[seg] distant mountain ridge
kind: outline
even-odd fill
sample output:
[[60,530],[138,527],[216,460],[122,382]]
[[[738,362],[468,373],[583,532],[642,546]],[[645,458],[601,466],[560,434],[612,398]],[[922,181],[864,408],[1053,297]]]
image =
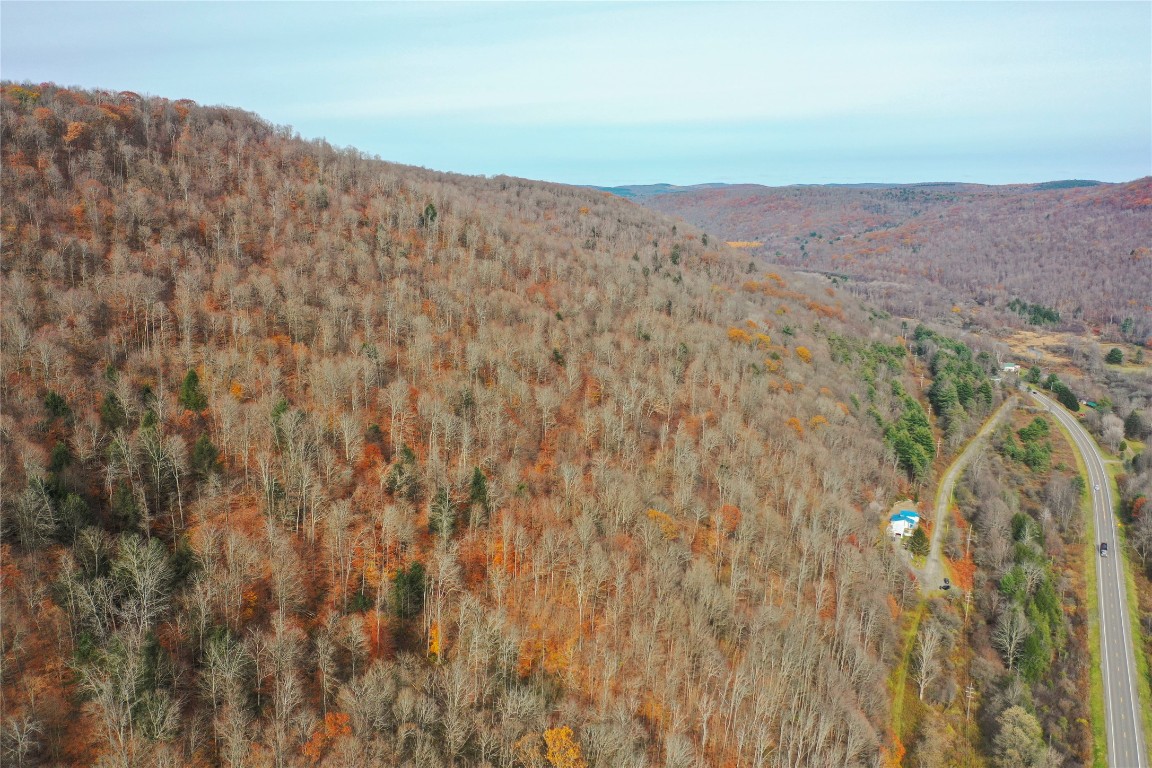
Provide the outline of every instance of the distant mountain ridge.
[[667,183],[641,184],[610,186],[592,186],[597,190],[611,193],[621,197],[631,198],[680,193],[690,193],[698,190],[711,189],[753,188],[766,190],[803,188],[874,189],[941,187],[1001,187],[1028,188],[1036,190],[1066,189],[1107,185],[1108,183],[1095,180],[1065,179],[1029,184],[1001,185],[988,185],[970,182],[940,181],[904,183],[872,182],[810,184],[803,183],[779,186],[750,183],[736,183],[714,182],[689,185],[678,185]]
[[913,315],[961,316],[965,321],[1001,323],[1013,298],[1057,309],[1065,325],[1124,325],[1127,339],[1141,342],[1152,336],[1152,190],[1152,176],[1121,184],[1075,179],[998,186],[953,182],[894,184],[801,185],[772,187],[750,184],[711,184],[680,187],[667,184],[610,187],[601,189],[684,220],[727,242],[762,242],[753,252],[773,263],[926,290],[895,289],[885,294],[862,293],[893,310]]

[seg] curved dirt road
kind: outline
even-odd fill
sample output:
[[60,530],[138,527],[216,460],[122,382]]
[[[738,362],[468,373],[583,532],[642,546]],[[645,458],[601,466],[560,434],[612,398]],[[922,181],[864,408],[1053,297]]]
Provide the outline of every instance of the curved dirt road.
[[1002,419],[1006,413],[1015,407],[1019,398],[1014,395],[1004,401],[947,469],[938,486],[935,503],[934,522],[930,551],[924,566],[918,570],[921,593],[928,594],[939,589],[944,575],[941,560],[941,553],[943,533],[949,523],[949,510],[956,481],[969,460],[976,454],[986,438]]

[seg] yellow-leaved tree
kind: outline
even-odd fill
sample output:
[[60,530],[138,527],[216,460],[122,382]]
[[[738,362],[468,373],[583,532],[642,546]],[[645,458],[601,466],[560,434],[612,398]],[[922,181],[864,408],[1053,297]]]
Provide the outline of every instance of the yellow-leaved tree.
[[545,730],[544,737],[547,747],[546,759],[555,768],[588,768],[582,756],[579,745],[575,740],[571,728],[567,726]]

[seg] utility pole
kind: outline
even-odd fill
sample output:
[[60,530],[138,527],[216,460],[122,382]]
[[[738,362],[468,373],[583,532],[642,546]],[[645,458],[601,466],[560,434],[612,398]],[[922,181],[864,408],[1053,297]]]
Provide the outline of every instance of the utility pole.
[[[966,707],[965,710],[965,730],[968,736],[969,746],[972,741],[970,731],[970,724],[971,704],[976,692],[975,688],[970,682],[965,688]],[[971,748],[970,745],[966,752],[965,766],[969,766],[973,765]]]
[[[964,620],[966,626],[969,614],[972,588],[974,588],[974,584],[972,587],[965,592],[964,611]],[[966,535],[965,554],[966,561],[970,555],[970,546],[974,533],[972,525],[969,524]]]

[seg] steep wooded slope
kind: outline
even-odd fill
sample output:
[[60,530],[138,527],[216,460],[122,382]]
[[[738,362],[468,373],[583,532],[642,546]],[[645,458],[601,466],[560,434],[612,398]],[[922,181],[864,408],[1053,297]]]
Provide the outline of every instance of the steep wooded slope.
[[999,187],[957,184],[862,187],[812,186],[772,188],[753,185],[689,187],[629,187],[619,191],[651,208],[680,217],[727,241],[763,242],[754,253],[770,262],[843,274],[867,281],[855,284],[862,296],[883,302],[895,311],[920,316],[947,314],[957,302],[965,313],[988,319],[992,327],[1017,316],[1004,310],[1014,298],[1058,309],[1065,322],[1120,325],[1130,316],[1129,338],[1140,343],[1152,336],[1152,177],[1123,184],[1078,185],[1074,182]]
[[787,275],[745,275],[742,260],[643,208],[598,192],[507,178],[469,178],[400,167],[298,138],[241,111],[121,94],[9,85],[3,88],[2,602],[4,763],[242,765],[874,765],[886,742],[886,672],[894,650],[892,593],[905,577],[882,542],[872,505],[901,484],[875,421],[898,410],[903,350],[884,321],[831,291],[815,293]]

